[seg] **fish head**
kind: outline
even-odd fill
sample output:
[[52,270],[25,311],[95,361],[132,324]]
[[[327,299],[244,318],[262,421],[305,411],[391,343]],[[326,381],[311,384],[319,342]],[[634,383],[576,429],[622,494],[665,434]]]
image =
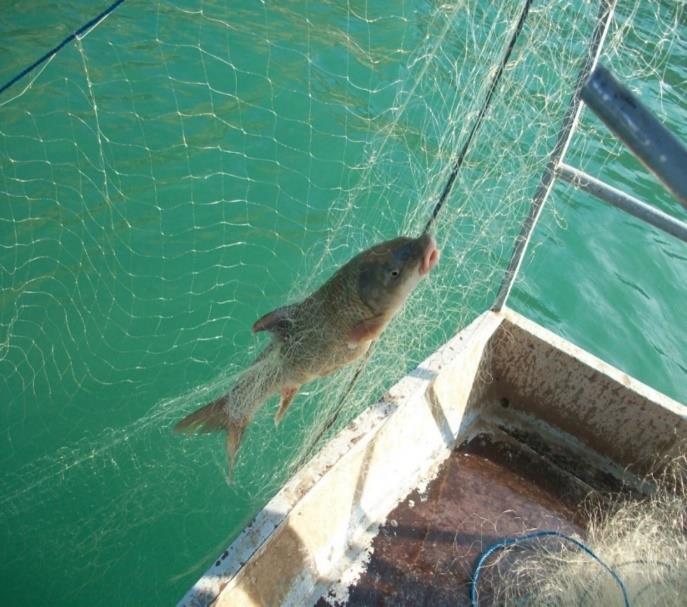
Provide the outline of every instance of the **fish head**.
[[430,234],[426,233],[417,238],[401,237],[381,243],[363,252],[359,258],[358,290],[361,300],[376,314],[391,318],[396,311],[401,308],[422,277],[428,273],[438,262],[439,253],[434,240]]

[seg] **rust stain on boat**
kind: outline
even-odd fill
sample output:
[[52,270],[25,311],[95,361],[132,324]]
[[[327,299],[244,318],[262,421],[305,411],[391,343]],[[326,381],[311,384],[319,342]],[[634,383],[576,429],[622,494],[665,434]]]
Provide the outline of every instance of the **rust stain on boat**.
[[574,476],[559,470],[555,464],[511,440],[495,440],[485,433],[454,450],[436,478],[429,485],[425,493],[413,492],[391,512],[373,543],[371,558],[366,570],[349,592],[348,600],[342,601],[331,596],[320,599],[316,606],[384,607],[469,605],[469,585],[473,566],[480,553],[491,544],[507,536],[519,535],[536,529],[547,529],[580,534],[585,533],[576,514],[580,500],[584,498],[586,483],[578,485]]

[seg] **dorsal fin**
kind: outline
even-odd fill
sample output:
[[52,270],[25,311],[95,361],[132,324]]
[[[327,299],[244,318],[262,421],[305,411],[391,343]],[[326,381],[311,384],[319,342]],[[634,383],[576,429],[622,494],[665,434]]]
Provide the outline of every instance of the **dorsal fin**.
[[291,325],[293,321],[290,315],[293,306],[285,306],[276,309],[263,316],[254,323],[252,327],[253,332],[268,331],[278,334],[284,334]]

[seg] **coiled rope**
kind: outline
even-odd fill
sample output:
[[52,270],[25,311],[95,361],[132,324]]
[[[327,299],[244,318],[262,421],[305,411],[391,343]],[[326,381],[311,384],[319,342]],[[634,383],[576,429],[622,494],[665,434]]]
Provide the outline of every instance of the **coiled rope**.
[[566,534],[556,531],[545,530],[534,532],[520,536],[509,537],[493,544],[483,551],[476,563],[473,572],[470,591],[471,607],[479,607],[478,590],[479,578],[487,560],[496,552],[505,548],[530,542],[545,537],[555,537],[573,544],[603,567],[612,577],[618,586],[622,594],[624,607],[631,607],[626,586],[615,570],[608,565],[587,546],[582,542]]

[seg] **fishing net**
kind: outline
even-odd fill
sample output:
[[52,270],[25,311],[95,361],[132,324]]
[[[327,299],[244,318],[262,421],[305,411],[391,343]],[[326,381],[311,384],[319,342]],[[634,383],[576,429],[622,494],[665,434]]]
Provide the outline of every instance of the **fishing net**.
[[[0,543],[4,546],[2,597],[7,604],[158,604],[176,600],[283,483],[328,438],[493,301],[520,227],[559,130],[600,11],[598,2],[534,2],[483,121],[434,229],[443,258],[379,341],[338,416],[333,415],[355,372],[355,366],[305,386],[277,430],[274,426],[275,401],[268,402],[247,430],[230,483],[225,479],[226,459],[222,436],[181,437],[170,430],[181,417],[229,390],[234,377],[263,349],[267,338],[251,334],[251,323],[271,309],[303,298],[355,253],[383,239],[421,232],[482,106],[523,8],[523,2],[388,2],[273,3],[129,0],[0,95],[0,265],[0,374],[3,398],[0,491]],[[607,61],[624,56],[625,76],[636,73],[664,80],[685,5],[635,2],[622,9],[610,29]],[[2,16],[3,81],[91,16],[92,4],[22,13],[17,5]],[[635,23],[649,21],[656,30],[649,55],[637,47]],[[596,124],[579,148],[611,157],[617,148],[592,143]]]
[[480,605],[501,605],[508,607],[531,605],[546,607],[576,607],[592,605],[647,607],[658,605],[673,607],[682,606],[687,588],[687,539],[684,532],[685,510],[687,505],[685,456],[670,462],[661,475],[644,479],[649,488],[648,495],[641,499],[615,495],[597,504],[590,498],[580,514],[587,528],[585,544],[576,544],[552,535],[519,545],[507,547],[485,566],[484,590],[490,601],[478,601]]

